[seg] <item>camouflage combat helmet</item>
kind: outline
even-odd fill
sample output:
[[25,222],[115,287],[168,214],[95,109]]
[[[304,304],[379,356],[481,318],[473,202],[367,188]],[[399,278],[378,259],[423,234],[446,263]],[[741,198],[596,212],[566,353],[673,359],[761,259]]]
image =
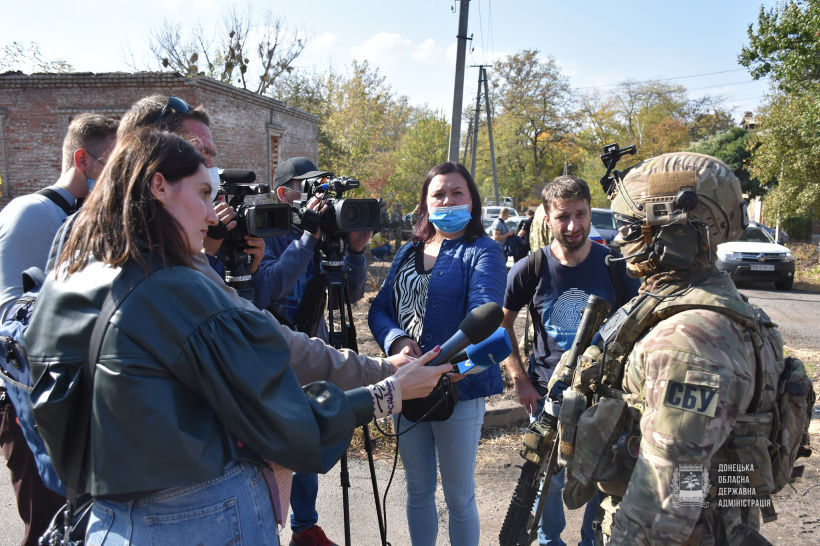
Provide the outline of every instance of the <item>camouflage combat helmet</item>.
[[[635,273],[645,274],[660,267],[659,256],[665,252],[670,258],[663,264],[674,268],[687,268],[685,260],[675,260],[674,254],[689,244],[682,252],[687,255],[696,255],[703,251],[713,251],[717,244],[738,239],[748,223],[746,208],[739,181],[728,166],[716,158],[701,154],[681,152],[671,153],[648,159],[630,168],[621,175],[611,195],[611,208],[619,221],[620,232],[616,240],[622,247],[625,256],[635,254],[642,249],[648,259],[655,258],[655,262],[629,268]],[[662,242],[657,239],[662,227],[668,232]],[[686,234],[701,234],[696,243]]]

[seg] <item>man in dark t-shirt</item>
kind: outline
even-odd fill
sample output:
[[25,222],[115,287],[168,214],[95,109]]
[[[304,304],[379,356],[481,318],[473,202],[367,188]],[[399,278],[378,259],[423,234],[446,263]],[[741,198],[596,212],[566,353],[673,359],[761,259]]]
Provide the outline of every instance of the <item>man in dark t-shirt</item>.
[[[545,187],[542,196],[547,221],[555,237],[551,245],[535,250],[544,253],[532,301],[539,319],[534,321],[535,335],[532,355],[525,370],[516,342],[513,325],[520,310],[529,304],[526,288],[529,276],[528,260],[521,260],[514,265],[508,275],[504,304],[502,325],[508,330],[514,351],[504,363],[511,375],[518,400],[533,418],[541,409],[548,382],[562,354],[571,347],[590,293],[608,300],[614,309],[616,301],[616,290],[605,259],[609,249],[588,239],[591,223],[590,192],[585,181],[566,174],[555,179]],[[565,525],[561,492],[564,485],[564,471],[555,474],[552,479],[539,526],[539,545],[564,544],[560,537]],[[594,544],[592,524],[598,508],[597,496],[587,506],[581,532],[583,545]],[[618,262],[616,274],[623,276],[626,300],[638,295],[639,281],[627,277],[624,264]]]

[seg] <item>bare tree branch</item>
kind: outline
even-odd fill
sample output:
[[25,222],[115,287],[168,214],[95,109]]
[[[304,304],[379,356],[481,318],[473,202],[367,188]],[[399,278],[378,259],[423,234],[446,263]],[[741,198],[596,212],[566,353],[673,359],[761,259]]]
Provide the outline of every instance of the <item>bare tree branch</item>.
[[[290,31],[282,18],[274,15],[269,9],[266,13],[262,24],[256,24],[252,6],[249,2],[242,10],[234,4],[227,9],[217,31],[210,33],[200,24],[183,29],[181,24],[167,20],[150,32],[149,45],[152,55],[163,69],[176,71],[188,77],[204,75],[262,94],[268,92],[275,80],[283,74],[293,71],[293,62],[302,52],[306,44],[305,39]],[[249,58],[252,50],[258,53],[259,67]]]

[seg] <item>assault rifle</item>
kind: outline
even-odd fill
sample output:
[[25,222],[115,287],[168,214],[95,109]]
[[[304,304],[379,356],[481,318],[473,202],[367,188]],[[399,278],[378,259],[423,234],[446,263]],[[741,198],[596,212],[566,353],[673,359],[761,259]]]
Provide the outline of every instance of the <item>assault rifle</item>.
[[544,407],[538,417],[528,428],[524,436],[522,449],[520,455],[525,459],[519,479],[499,535],[500,546],[530,545],[537,537],[537,531],[546,496],[546,491],[542,491],[531,527],[527,529],[528,519],[543,476],[544,488],[549,488],[550,480],[557,470],[559,446],[558,429],[558,417],[563,399],[564,391],[572,387],[578,359],[590,345],[594,337],[611,308],[609,301],[590,294],[572,345],[568,352],[560,379],[554,384],[544,400]]

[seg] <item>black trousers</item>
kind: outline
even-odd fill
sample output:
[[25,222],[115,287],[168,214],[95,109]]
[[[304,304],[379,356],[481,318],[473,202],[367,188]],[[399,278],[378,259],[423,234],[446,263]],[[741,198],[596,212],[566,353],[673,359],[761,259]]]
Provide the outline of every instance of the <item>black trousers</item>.
[[23,435],[14,407],[6,397],[5,389],[0,388],[0,446],[10,472],[17,502],[18,512],[25,525],[25,534],[22,546],[36,546],[39,539],[48,527],[52,518],[65,503],[65,498],[46,487],[37,469],[34,457]]

